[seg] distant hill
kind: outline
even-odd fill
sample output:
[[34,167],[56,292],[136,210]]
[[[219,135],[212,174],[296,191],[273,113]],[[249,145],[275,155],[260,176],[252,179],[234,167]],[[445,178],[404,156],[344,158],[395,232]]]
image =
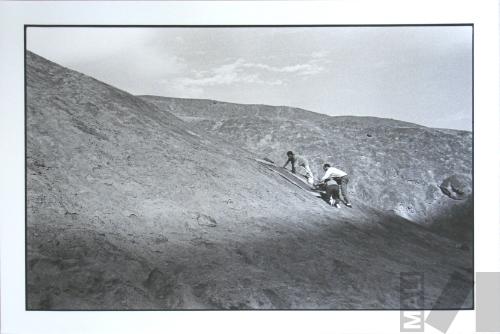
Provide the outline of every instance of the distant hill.
[[[329,163],[351,174],[351,188],[355,199],[384,210],[394,210],[398,215],[419,223],[429,225],[440,221],[442,215],[460,220],[466,210],[466,221],[456,222],[471,232],[472,208],[472,132],[444,129],[435,129],[396,120],[371,117],[337,116],[333,117],[297,108],[277,106],[236,104],[217,101],[146,96],[141,96],[144,100],[154,103],[160,108],[177,116],[203,133],[217,135],[262,157],[267,157],[279,164],[284,164],[288,149],[309,157],[314,174],[319,178],[323,173],[321,166],[325,163]],[[440,186],[445,180],[453,175],[460,179],[466,196],[460,201],[453,200],[442,192]],[[453,212],[460,213],[453,217]]]
[[[457,293],[437,304],[437,299],[452,272],[462,277],[454,287],[460,291],[472,287],[472,248],[443,234],[439,235],[390,212],[377,209],[361,197],[360,186],[356,185],[355,208],[336,209],[292,184],[253,159],[265,155],[278,159],[284,146],[261,143],[272,148],[259,154],[249,146],[221,137],[222,131],[209,131],[201,125],[209,119],[197,123],[85,75],[68,69],[29,52],[26,57],[27,79],[27,151],[27,310],[142,309],[322,309],[399,308],[399,278],[401,272],[418,271],[425,274],[425,307],[462,307]],[[228,127],[227,134],[240,132],[251,143],[256,135],[235,119],[221,124]],[[284,127],[294,127],[294,121],[286,121]],[[255,123],[255,131],[264,128]]]

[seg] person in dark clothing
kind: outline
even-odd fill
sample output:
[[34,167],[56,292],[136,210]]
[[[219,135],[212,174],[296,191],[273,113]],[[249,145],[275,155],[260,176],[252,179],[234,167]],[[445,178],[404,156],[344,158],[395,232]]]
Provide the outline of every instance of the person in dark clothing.
[[[347,191],[347,185],[349,181],[349,177],[348,177],[347,173],[336,168],[332,167],[328,164],[324,164],[323,168],[326,174],[322,177],[321,181],[327,185],[327,195],[328,193],[328,186],[332,185],[332,181],[334,181],[338,187],[340,185],[339,198],[343,198],[344,204],[349,207],[353,207],[348,198]],[[330,202],[338,208],[338,201],[334,202],[336,203]],[[333,195],[334,189],[332,186],[331,189]]]

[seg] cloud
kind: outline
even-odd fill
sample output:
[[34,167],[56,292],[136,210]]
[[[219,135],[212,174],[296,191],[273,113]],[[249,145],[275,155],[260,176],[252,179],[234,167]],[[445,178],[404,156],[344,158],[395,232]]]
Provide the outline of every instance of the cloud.
[[307,76],[316,74],[321,73],[324,69],[323,67],[315,63],[311,62],[312,63],[298,64],[288,66],[278,67],[270,66],[266,64],[254,63],[247,63],[242,65],[246,68],[255,68],[265,70],[276,73],[285,73],[296,74],[302,76]]
[[177,90],[192,95],[192,94],[199,95],[203,93],[203,87],[218,86],[227,86],[237,84],[256,84],[276,86],[284,84],[283,80],[272,78],[265,78],[259,73],[255,71],[248,71],[248,64],[241,58],[235,61],[228,63],[207,71],[193,71],[192,76],[175,78],[169,82],[169,86],[173,87]]
[[328,55],[329,53],[326,51],[316,51],[311,54],[311,57],[314,59],[325,59]]
[[286,73],[295,74],[301,76],[309,76],[322,73],[326,70],[325,65],[330,62],[326,58],[328,54],[327,52],[313,52],[307,62],[291,65],[279,67],[260,63],[247,63],[243,64],[244,67],[249,68],[255,68],[264,70],[275,73]]
[[262,63],[247,62],[243,57],[233,61],[208,70],[193,70],[190,76],[179,77],[169,81],[169,85],[186,92],[201,94],[203,87],[226,86],[237,84],[254,84],[276,86],[284,85],[290,79],[290,75],[303,76],[309,76],[321,73],[326,69],[321,64],[324,60],[325,54],[313,54],[308,62],[283,66],[274,66]]

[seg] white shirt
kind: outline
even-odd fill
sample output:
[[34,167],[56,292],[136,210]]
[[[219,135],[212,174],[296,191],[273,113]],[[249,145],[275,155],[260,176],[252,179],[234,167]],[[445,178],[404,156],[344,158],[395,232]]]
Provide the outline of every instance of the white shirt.
[[344,176],[348,174],[343,171],[333,167],[329,167],[326,171],[324,175],[321,180],[321,181],[325,181],[326,179],[333,178],[339,178]]

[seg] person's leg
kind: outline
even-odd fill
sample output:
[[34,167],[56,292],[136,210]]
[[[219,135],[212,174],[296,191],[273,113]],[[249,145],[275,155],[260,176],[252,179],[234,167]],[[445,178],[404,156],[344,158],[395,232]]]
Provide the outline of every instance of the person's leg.
[[351,204],[348,198],[347,187],[349,180],[348,176],[345,176],[340,179],[340,191],[342,195],[344,203],[348,206],[351,206]]
[[306,176],[310,185],[313,185],[314,183],[314,177],[312,172],[309,166],[308,165],[304,165],[306,166],[303,166],[306,172]]
[[326,187],[326,193],[329,199],[330,205],[335,206],[337,206],[339,202],[339,189],[338,185],[334,184],[331,184]]
[[326,187],[326,194],[330,205],[333,205],[333,199],[332,195],[333,195],[332,187],[328,185]]

